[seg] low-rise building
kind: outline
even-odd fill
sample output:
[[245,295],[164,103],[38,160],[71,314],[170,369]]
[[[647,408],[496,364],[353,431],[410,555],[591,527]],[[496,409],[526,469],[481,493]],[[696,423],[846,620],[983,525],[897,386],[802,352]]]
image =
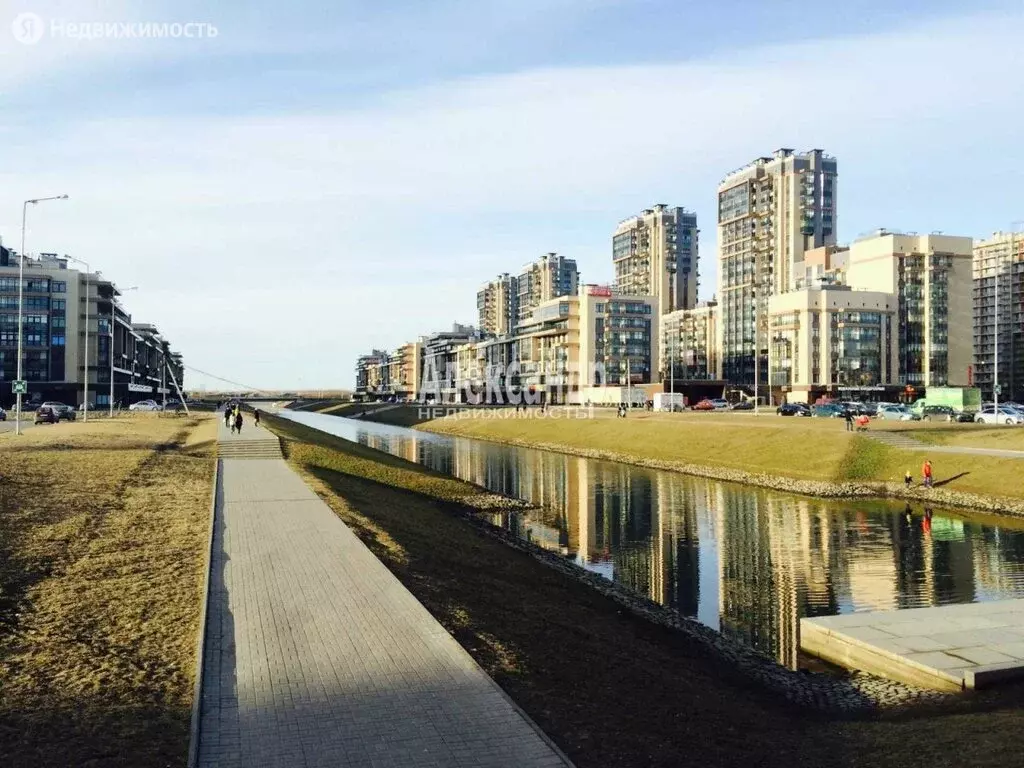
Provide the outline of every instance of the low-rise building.
[[358,357],[356,367],[356,383],[354,393],[355,399],[375,399],[388,393],[383,388],[387,380],[387,368],[389,361],[389,355],[387,351],[380,349],[374,349],[370,353]]
[[821,396],[881,399],[870,395],[881,392],[897,393],[899,389],[898,298],[890,293],[852,290],[844,286],[827,286],[774,295],[769,300],[769,370],[772,402],[813,402]]
[[[151,324],[135,323],[120,301],[121,293],[112,281],[99,275],[70,268],[71,258],[45,253],[25,258],[23,294],[23,378],[28,384],[27,402],[54,400],[80,406],[88,388],[88,401],[92,407],[109,407],[112,393],[114,402],[124,406],[142,399],[159,399],[175,390],[168,374],[172,371],[182,387],[184,368],[181,357]],[[9,384],[17,375],[19,255],[0,245],[0,380],[1,404],[11,397]]]

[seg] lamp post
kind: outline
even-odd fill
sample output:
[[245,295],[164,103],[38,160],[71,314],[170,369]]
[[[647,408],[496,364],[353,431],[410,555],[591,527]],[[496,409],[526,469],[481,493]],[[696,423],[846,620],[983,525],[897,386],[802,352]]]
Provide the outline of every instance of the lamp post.
[[89,357],[90,311],[90,287],[91,267],[86,261],[73,257],[65,255],[65,258],[85,266],[86,272],[85,291],[86,311],[85,330],[84,355],[83,398],[83,422],[88,420],[89,405],[88,401]]
[[[18,322],[17,367],[16,379],[21,382],[23,371],[23,340],[24,272],[27,208],[29,204],[35,205],[41,202],[68,199],[68,195],[64,195],[33,199],[24,201],[23,206],[21,249],[19,260]],[[16,395],[16,418],[15,431],[17,435],[21,435],[21,416],[22,394],[20,390]]]

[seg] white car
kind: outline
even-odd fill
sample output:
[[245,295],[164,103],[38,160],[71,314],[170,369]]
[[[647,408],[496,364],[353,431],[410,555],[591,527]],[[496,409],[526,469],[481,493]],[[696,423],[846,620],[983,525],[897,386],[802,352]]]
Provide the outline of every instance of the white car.
[[132,404],[128,407],[130,411],[161,411],[161,406],[153,400],[143,400]]
[[994,407],[990,406],[981,410],[975,417],[975,423],[986,424],[1002,424],[1015,425],[1024,424],[1024,415],[1011,408],[1000,406],[997,414]]

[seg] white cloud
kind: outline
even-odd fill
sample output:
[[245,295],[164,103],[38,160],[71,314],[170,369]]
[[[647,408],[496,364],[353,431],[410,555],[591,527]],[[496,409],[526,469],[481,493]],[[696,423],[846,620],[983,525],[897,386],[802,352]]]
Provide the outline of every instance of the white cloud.
[[[34,227],[32,239],[55,250],[88,253],[112,275],[145,288],[130,299],[140,315],[161,325],[197,366],[249,382],[286,385],[294,368],[326,386],[349,378],[355,355],[363,346],[389,346],[457,319],[472,320],[476,284],[555,246],[579,258],[587,275],[607,273],[609,233],[617,220],[654,201],[688,205],[701,215],[704,284],[710,288],[714,258],[714,189],[723,173],[779,146],[822,147],[840,157],[840,224],[844,238],[875,225],[954,229],[975,197],[989,195],[984,209],[992,214],[1011,191],[967,186],[999,166],[1020,167],[1018,137],[1024,81],[1017,59],[1024,18],[986,16],[861,37],[736,52],[700,62],[627,67],[536,70],[507,75],[464,79],[415,90],[393,92],[358,110],[324,109],[303,114],[55,121],[46,136],[8,130],[3,141],[19,150],[0,171],[0,234],[14,235],[23,195],[67,191],[74,199]],[[892,221],[889,215],[922,215],[908,199],[925,200],[940,224]],[[570,235],[559,239],[559,218]],[[226,346],[219,329],[236,341]]]

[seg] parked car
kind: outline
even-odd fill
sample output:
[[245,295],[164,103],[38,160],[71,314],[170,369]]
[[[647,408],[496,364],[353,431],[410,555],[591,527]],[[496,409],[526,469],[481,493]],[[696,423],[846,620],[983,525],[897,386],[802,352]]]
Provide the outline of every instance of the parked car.
[[888,405],[884,407],[879,407],[877,414],[877,419],[887,420],[910,421],[916,421],[922,418],[918,415],[913,413],[907,406],[901,405]]
[[842,406],[838,404],[827,404],[825,405],[817,405],[813,407],[811,415],[814,417],[829,418],[845,418],[846,413],[846,409]]
[[61,418],[59,413],[55,407],[47,405],[41,405],[36,409],[34,423],[37,424],[43,423],[58,424]]
[[975,416],[974,421],[981,424],[999,424],[1018,425],[1024,423],[1024,416],[1013,409],[1000,405],[998,411],[992,406],[984,408]]
[[132,404],[128,407],[130,411],[157,411],[161,410],[161,406],[153,400],[143,400]]
[[52,408],[57,412],[59,419],[71,421],[76,420],[76,413],[73,407],[57,401],[46,401],[41,405]]
[[731,406],[731,410],[738,411],[743,411],[754,410],[755,407],[752,401],[741,401],[736,403]]
[[965,412],[958,412],[950,406],[944,405],[927,405],[922,408],[921,417],[922,421],[970,422],[974,420],[973,415]]
[[729,405],[728,401],[722,398],[713,398],[715,399],[710,399],[710,401],[716,410],[721,410],[728,409]]
[[880,404],[873,402],[866,402],[860,404],[862,413],[870,417],[873,417],[877,415],[878,409]]
[[712,401],[706,398],[705,398],[694,405],[692,409],[696,411],[712,411],[716,410],[716,407]]
[[804,404],[800,403],[786,403],[781,405],[776,409],[776,413],[781,416],[796,416],[809,417],[811,414],[810,408]]

